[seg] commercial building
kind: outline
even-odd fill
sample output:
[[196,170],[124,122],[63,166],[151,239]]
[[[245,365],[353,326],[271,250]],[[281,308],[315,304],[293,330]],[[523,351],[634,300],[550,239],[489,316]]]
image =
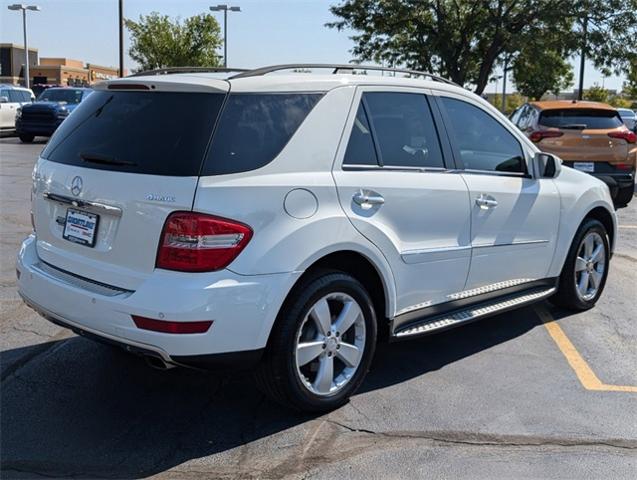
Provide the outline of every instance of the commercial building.
[[[30,81],[32,85],[43,84],[78,86],[87,86],[100,81],[119,77],[118,69],[84,62],[80,60],[64,58],[51,58],[47,57],[39,58],[37,49],[29,48]],[[24,47],[12,44],[0,44],[0,83],[24,84]]]

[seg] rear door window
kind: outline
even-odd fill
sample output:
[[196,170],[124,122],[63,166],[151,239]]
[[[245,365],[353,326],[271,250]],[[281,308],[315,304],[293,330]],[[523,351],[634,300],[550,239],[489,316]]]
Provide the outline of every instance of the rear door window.
[[[208,93],[105,91],[96,91],[83,101],[61,125],[48,143],[41,156],[53,162],[104,170],[171,176],[197,176],[218,115],[225,97],[223,93]],[[56,90],[47,90],[42,95],[53,94]]]
[[574,109],[554,109],[542,111],[539,120],[541,126],[566,129],[611,129],[622,125],[621,119],[618,113],[612,110],[576,108]]
[[425,94],[389,92],[365,92],[364,98],[381,158],[382,166],[429,168],[444,168],[444,163],[436,126]]
[[238,93],[229,95],[219,120],[211,147],[205,160],[201,174],[203,176],[237,173],[254,170],[264,166],[273,160],[283,149],[306,117],[323,95],[316,93],[268,93],[262,94]]

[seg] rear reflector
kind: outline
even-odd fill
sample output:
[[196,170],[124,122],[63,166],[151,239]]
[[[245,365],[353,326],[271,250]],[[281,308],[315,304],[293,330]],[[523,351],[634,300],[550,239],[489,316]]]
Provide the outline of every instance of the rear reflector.
[[252,237],[252,229],[247,225],[231,220],[210,215],[192,212],[175,212],[170,214],[165,223],[160,241],[156,264],[157,268],[188,272],[203,272],[223,269],[233,261],[245,247]]
[[608,133],[608,137],[614,138],[623,139],[627,141],[628,143],[633,144],[637,142],[637,135],[633,132],[626,128],[621,130],[615,131]]
[[141,329],[164,333],[175,334],[189,334],[204,333],[208,331],[213,322],[211,321],[190,321],[182,322],[159,320],[132,315],[132,318],[136,326]]
[[563,136],[563,132],[556,130],[538,130],[540,131],[535,131],[531,133],[529,138],[534,142],[538,142],[545,138],[555,138]]

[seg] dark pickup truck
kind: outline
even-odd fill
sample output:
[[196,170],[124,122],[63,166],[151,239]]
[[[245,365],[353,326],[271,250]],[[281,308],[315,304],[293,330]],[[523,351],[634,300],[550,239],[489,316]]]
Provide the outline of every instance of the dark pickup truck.
[[18,110],[16,117],[16,131],[21,141],[27,143],[32,142],[36,136],[51,136],[64,119],[85,99],[94,91],[88,88],[60,87],[45,89],[35,102],[24,106]]

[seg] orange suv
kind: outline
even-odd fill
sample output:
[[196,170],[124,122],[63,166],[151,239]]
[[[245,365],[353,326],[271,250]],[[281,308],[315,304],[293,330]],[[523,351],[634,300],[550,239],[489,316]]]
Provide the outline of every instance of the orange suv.
[[559,156],[567,166],[592,174],[608,185],[616,208],[624,207],[631,201],[635,187],[635,172],[637,161],[637,135],[625,126],[617,110],[604,103],[581,101],[540,101],[524,104],[511,115],[511,120],[543,151]]

